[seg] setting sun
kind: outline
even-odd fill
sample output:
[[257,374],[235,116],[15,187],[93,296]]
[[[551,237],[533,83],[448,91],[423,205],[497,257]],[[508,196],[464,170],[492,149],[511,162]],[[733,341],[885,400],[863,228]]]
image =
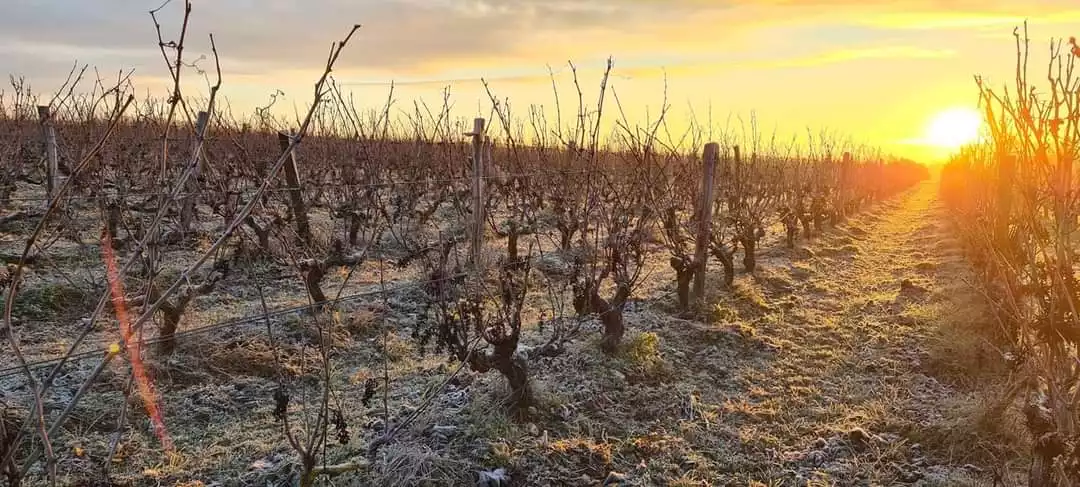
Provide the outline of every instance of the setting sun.
[[955,149],[975,141],[979,138],[982,125],[982,118],[980,114],[972,109],[962,108],[955,108],[940,112],[932,119],[926,129],[925,136],[925,141],[930,145],[948,149]]

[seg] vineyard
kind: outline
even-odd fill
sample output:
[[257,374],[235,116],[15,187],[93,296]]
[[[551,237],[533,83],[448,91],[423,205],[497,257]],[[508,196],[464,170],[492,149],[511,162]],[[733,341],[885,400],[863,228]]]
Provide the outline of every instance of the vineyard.
[[987,143],[967,148],[944,168],[941,193],[955,217],[984,293],[993,304],[996,324],[988,334],[1008,358],[1008,382],[995,406],[1002,410],[1015,406],[1030,438],[1031,467],[1029,481],[1034,486],[1080,484],[1080,439],[1076,411],[1079,400],[1077,351],[1080,293],[1076,279],[1076,227],[1079,211],[1074,179],[1074,167],[1080,135],[1080,99],[1074,70],[1080,51],[1074,39],[1051,42],[1046,69],[1047,87],[1038,87],[1029,80],[1030,41],[1026,27],[1016,31],[1016,78],[1003,92],[976,79],[991,133]]
[[[40,94],[16,77],[0,99],[0,250],[4,312],[0,369],[0,477],[9,485],[471,485],[690,485],[917,483],[964,486],[1007,477],[1030,455],[1048,485],[1077,477],[1074,457],[1076,376],[1071,234],[1076,221],[1070,159],[1077,133],[1075,92],[1055,92],[1054,107],[983,91],[995,130],[992,144],[967,151],[940,175],[946,209],[936,202],[936,175],[918,163],[891,157],[828,132],[785,140],[762,133],[754,120],[719,134],[697,122],[676,130],[663,113],[641,126],[627,119],[607,65],[596,100],[586,101],[575,69],[572,86],[553,88],[554,120],[537,106],[519,114],[486,83],[488,113],[469,121],[455,118],[449,91],[438,107],[417,102],[400,118],[391,93],[383,107],[358,107],[332,76],[355,28],[333,46],[306,112],[291,121],[261,110],[245,118],[219,106],[220,69],[208,69],[206,93],[181,93],[183,38],[159,43],[174,86],[168,99],[138,98],[129,78],[106,81],[76,69],[56,93]],[[970,408],[981,406],[991,422],[1010,417],[1013,399],[1038,390],[1041,402],[1026,410],[1035,446],[1019,454],[1007,428],[989,429]],[[988,344],[949,342],[970,332],[945,326],[955,321],[992,322],[1016,363],[997,363]],[[961,371],[977,359],[987,370],[1011,366],[1005,403],[983,404],[998,392]],[[985,297],[959,283],[969,277],[968,254],[994,308],[981,315]],[[954,219],[964,238],[952,238]]]

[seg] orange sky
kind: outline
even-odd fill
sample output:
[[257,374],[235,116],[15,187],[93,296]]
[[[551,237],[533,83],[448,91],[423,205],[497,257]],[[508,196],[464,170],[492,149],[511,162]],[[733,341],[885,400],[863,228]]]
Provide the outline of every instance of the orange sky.
[[[235,110],[248,111],[267,100],[274,89],[285,91],[284,110],[305,106],[330,43],[355,23],[365,24],[341,62],[336,76],[364,105],[374,107],[385,101],[389,80],[397,80],[396,107],[410,111],[414,97],[436,103],[444,86],[451,86],[457,116],[488,115],[478,78],[487,77],[499,97],[508,97],[520,114],[531,104],[553,105],[548,66],[555,70],[564,104],[572,93],[565,61],[574,60],[592,101],[606,56],[615,57],[614,86],[630,119],[636,123],[657,112],[662,100],[666,72],[671,124],[684,127],[692,110],[703,123],[710,109],[718,132],[754,110],[764,131],[785,135],[828,129],[893,153],[926,161],[943,157],[948,151],[923,144],[925,128],[936,113],[955,107],[974,107],[977,97],[972,76],[978,72],[998,86],[1012,78],[1012,27],[1029,19],[1034,53],[1032,76],[1041,78],[1048,40],[1080,32],[1080,2],[1048,0],[954,1],[902,0],[882,4],[844,0],[793,1],[789,0],[366,0],[362,1],[220,0],[194,2],[188,53],[191,60],[208,51],[207,32],[215,33],[225,73],[223,92]],[[9,73],[26,75],[39,90],[54,90],[74,61],[91,64],[106,73],[134,67],[139,88],[161,93],[165,72],[148,12],[160,2],[114,0],[74,3],[64,0],[16,0],[0,21],[0,63]],[[161,14],[167,37],[174,38],[182,2],[175,1]],[[194,78],[188,94],[205,93],[205,85]]]

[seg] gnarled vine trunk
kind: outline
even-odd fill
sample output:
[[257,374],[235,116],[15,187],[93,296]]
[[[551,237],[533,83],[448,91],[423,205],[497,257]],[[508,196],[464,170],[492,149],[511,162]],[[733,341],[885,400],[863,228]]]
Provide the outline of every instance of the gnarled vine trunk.
[[743,247],[743,265],[746,272],[753,273],[756,268],[756,249],[757,239],[752,230],[749,230],[747,235],[740,236],[739,240]]
[[677,294],[679,305],[679,309],[683,311],[689,309],[691,284],[696,274],[696,267],[689,257],[681,256],[683,257],[673,257],[669,260],[669,264],[676,273]]
[[629,287],[624,285],[617,285],[616,293],[610,302],[600,296],[595,284],[587,287],[575,296],[574,304],[576,311],[580,314],[596,313],[603,327],[603,335],[601,343],[601,347],[604,352],[610,354],[616,351],[625,333],[625,326],[623,318],[623,308],[630,293]]

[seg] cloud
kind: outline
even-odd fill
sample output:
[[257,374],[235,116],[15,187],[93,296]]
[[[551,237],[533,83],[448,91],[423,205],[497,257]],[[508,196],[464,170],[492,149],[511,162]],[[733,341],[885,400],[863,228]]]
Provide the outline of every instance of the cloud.
[[[1067,14],[1080,19],[1080,9],[1060,0],[986,2],[969,0],[904,0],[885,3],[845,0],[321,0],[220,0],[194,3],[188,38],[188,52],[195,56],[208,51],[207,33],[214,32],[228,72],[270,74],[291,69],[318,70],[330,45],[355,22],[364,25],[341,63],[372,78],[453,78],[490,67],[539,69],[547,63],[562,63],[568,58],[597,63],[609,54],[632,60],[698,58],[723,50],[749,50],[770,43],[768,31],[802,25],[867,26],[877,29],[954,28],[1006,25],[1025,13],[1050,19]],[[109,68],[129,67],[165,74],[149,12],[162,0],[96,0],[88,3],[65,0],[8,0],[0,21],[0,64],[41,75],[46,69],[24,61],[29,56],[40,56],[45,63],[80,59]],[[159,14],[166,40],[176,39],[182,12],[182,0],[173,0]]]
[[818,56],[777,62],[777,66],[809,66],[836,63],[864,59],[893,59],[898,58],[921,59],[938,59],[956,56],[956,52],[949,49],[929,49],[906,46],[885,46],[884,47],[853,49],[843,49],[825,53]]
[[[605,58],[615,56],[613,91],[617,91],[630,117],[645,120],[666,97],[681,110],[745,113],[756,109],[788,130],[827,124],[883,143],[908,140],[927,113],[974,98],[971,73],[984,73],[991,79],[1011,80],[1012,27],[1030,19],[1033,50],[1048,35],[1069,37],[1071,28],[1080,28],[1080,5],[1073,0],[897,0],[886,2],[860,0],[195,0],[184,58],[189,62],[209,53],[208,33],[213,32],[222,58],[224,95],[240,112],[265,102],[277,87],[288,93],[279,106],[286,110],[311,101],[311,85],[325,61],[329,47],[355,23],[364,24],[335,69],[335,78],[355,94],[360,106],[381,106],[387,95],[386,83],[396,80],[395,97],[407,106],[415,97],[438,101],[443,86],[451,85],[456,110],[469,117],[488,102],[478,78],[488,79],[498,97],[509,97],[516,107],[552,103],[548,65],[552,66],[560,92],[574,96],[566,61],[577,63],[586,97],[594,100]],[[169,84],[149,12],[164,0],[0,0],[0,66],[29,78],[36,88],[58,88],[75,60],[98,67],[106,78],[125,68],[136,68],[136,90],[161,95]],[[159,15],[165,40],[177,39],[184,0],[172,0]],[[205,93],[205,80],[186,69],[185,94]],[[688,116],[672,111],[672,120]]]
[[[438,60],[503,57],[527,49],[540,37],[600,29],[619,29],[621,25],[647,17],[664,20],[659,6],[643,8],[614,3],[593,3],[574,1],[513,0],[509,1],[371,0],[359,2],[328,0],[313,2],[277,0],[223,0],[194,4],[188,36],[188,47],[194,51],[207,51],[207,34],[214,31],[223,54],[275,68],[318,65],[323,59],[330,44],[354,23],[364,23],[349,61],[379,69],[407,69]],[[156,56],[156,38],[148,11],[161,0],[130,2],[111,0],[72,3],[65,0],[13,0],[0,19],[0,45],[29,52],[39,45],[99,50],[90,57],[106,56],[117,51],[139,50]],[[159,14],[167,40],[175,39],[182,14],[182,2],[175,0]]]

